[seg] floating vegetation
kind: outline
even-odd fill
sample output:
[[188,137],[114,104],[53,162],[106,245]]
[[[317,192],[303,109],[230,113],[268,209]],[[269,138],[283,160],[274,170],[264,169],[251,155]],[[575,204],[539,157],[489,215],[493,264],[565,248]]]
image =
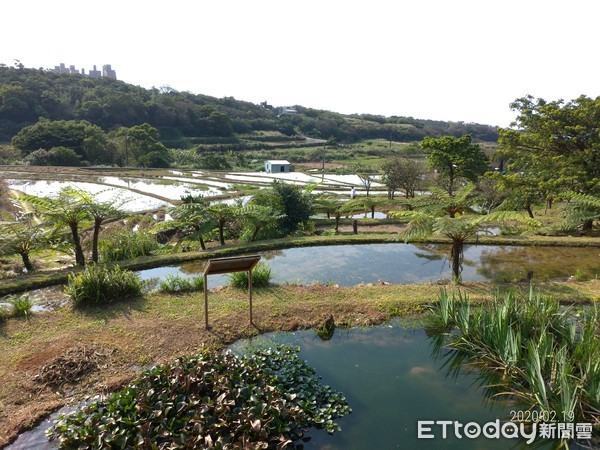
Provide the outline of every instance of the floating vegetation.
[[561,307],[558,301],[537,295],[532,287],[528,297],[518,298],[513,291],[502,297],[498,294],[491,304],[480,307],[473,307],[468,298],[459,292],[450,294],[443,290],[439,297],[439,303],[433,307],[428,318],[428,332],[435,338],[435,354],[447,358],[446,365],[455,374],[464,367],[474,367],[480,370],[482,384],[488,397],[506,396],[525,411],[533,413],[530,417],[546,418],[550,421],[572,423],[592,423],[597,437],[600,425],[600,312],[596,304],[579,312]]
[[59,441],[61,447],[98,448],[290,448],[301,438],[308,427],[322,428],[332,433],[341,429],[335,420],[351,411],[344,396],[321,383],[314,370],[298,357],[298,347],[279,347],[275,349],[257,350],[243,356],[206,351],[197,356],[180,358],[173,363],[153,368],[143,373],[138,381],[105,399],[91,404],[80,411],[59,417],[54,426],[47,432],[50,439]]

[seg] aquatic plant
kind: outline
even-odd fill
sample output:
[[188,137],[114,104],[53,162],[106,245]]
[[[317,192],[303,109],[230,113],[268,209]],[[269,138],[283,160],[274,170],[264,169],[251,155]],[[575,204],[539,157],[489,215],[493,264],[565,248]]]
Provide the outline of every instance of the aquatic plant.
[[104,400],[95,402],[80,411],[62,416],[48,432],[49,438],[59,440],[61,447],[112,448],[286,448],[302,437],[307,427],[322,428],[332,433],[341,429],[334,420],[352,411],[343,395],[322,384],[314,370],[297,356],[298,348],[280,347],[276,349],[256,350],[244,356],[236,356],[229,352],[225,353],[205,351],[197,356],[180,358],[173,363],[155,367],[143,373],[139,380]]
[[181,293],[199,291],[203,291],[204,282],[203,277],[186,278],[179,275],[168,275],[165,280],[162,280],[159,285],[158,290],[163,293]]
[[503,296],[497,295],[491,303],[477,308],[470,304],[469,299],[461,293],[441,291],[438,303],[431,308],[427,329],[434,338],[434,353],[447,359],[446,364],[451,372],[457,372],[466,365],[480,368],[481,379],[488,397],[507,396],[525,409],[539,413],[539,417],[548,417],[560,422],[585,422],[600,425],[600,312],[596,305],[577,314],[568,308],[562,308],[559,302],[536,294],[532,286],[528,297],[518,299],[513,290]]
[[[271,267],[264,263],[259,263],[253,268],[252,275],[252,287],[267,287],[269,284],[272,276]],[[245,270],[241,272],[235,272],[228,275],[229,280],[231,285],[238,288],[248,288],[248,274]]]
[[99,305],[141,296],[144,283],[137,274],[128,270],[116,266],[110,269],[96,264],[87,266],[82,272],[69,274],[68,281],[64,291],[72,298],[76,306],[91,305]]
[[23,295],[15,297],[11,301],[13,308],[13,315],[16,317],[22,317],[28,319],[31,314],[31,309],[33,305],[31,298],[27,295]]

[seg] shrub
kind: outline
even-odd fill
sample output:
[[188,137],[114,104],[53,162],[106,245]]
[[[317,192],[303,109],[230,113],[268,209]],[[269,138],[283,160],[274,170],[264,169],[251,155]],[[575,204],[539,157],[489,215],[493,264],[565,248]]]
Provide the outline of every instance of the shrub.
[[28,295],[23,295],[13,299],[11,302],[13,306],[13,315],[16,317],[22,317],[28,319],[31,314],[31,309],[33,305],[32,301]]
[[145,256],[150,254],[159,247],[156,236],[145,230],[134,231],[130,230],[124,231],[120,229],[114,231],[106,236],[99,244],[100,259],[104,262],[108,262],[132,259],[141,256]]
[[206,351],[197,356],[180,358],[174,363],[152,368],[142,374],[139,380],[102,401],[92,403],[81,411],[62,416],[48,432],[50,439],[59,439],[61,447],[72,448],[284,448],[302,438],[308,427],[324,428],[329,434],[341,429],[335,420],[351,412],[344,395],[323,384],[314,370],[297,356],[298,348],[280,347],[276,350],[260,350],[241,357],[228,353]]
[[[267,264],[259,263],[253,268],[252,275],[252,287],[266,287],[269,285],[272,275],[271,268]],[[248,287],[248,273],[245,271],[241,272],[235,272],[228,275],[231,285],[235,287],[244,289]]]
[[135,297],[141,296],[144,283],[137,274],[128,270],[121,269],[118,265],[111,269],[98,265],[89,265],[82,272],[75,274],[69,274],[67,286],[65,288],[65,293],[69,295],[73,299],[76,306],[91,305],[99,305],[111,303],[118,300],[123,300]]
[[203,277],[185,278],[178,275],[168,275],[166,279],[160,282],[159,287],[159,291],[165,293],[181,293],[199,291],[203,291],[204,282]]

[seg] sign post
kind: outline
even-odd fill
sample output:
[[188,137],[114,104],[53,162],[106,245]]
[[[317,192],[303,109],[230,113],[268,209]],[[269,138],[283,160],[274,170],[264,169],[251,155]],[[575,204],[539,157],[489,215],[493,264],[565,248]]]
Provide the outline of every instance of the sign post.
[[205,320],[205,327],[209,330],[208,319],[208,275],[229,273],[246,271],[248,274],[248,286],[250,313],[250,323],[253,324],[252,299],[252,270],[261,258],[259,255],[250,255],[251,256],[217,258],[209,260],[204,270],[203,276],[204,282],[204,298]]

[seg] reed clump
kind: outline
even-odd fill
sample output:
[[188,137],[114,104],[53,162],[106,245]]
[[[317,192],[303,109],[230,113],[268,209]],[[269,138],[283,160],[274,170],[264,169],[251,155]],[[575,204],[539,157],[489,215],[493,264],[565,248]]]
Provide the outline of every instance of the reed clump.
[[447,368],[455,373],[466,366],[478,368],[488,397],[506,396],[526,410],[536,411],[535,416],[558,422],[593,423],[596,436],[600,423],[600,313],[596,304],[581,310],[562,307],[558,301],[538,295],[532,285],[528,296],[521,298],[512,291],[504,295],[497,294],[491,303],[480,307],[473,306],[468,298],[460,292],[448,293],[445,289],[440,292],[438,303],[432,307],[428,319],[428,332],[435,338],[435,353],[446,358]]

